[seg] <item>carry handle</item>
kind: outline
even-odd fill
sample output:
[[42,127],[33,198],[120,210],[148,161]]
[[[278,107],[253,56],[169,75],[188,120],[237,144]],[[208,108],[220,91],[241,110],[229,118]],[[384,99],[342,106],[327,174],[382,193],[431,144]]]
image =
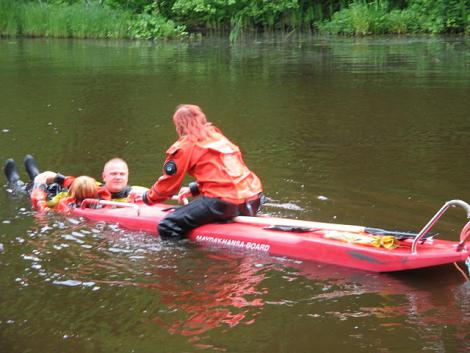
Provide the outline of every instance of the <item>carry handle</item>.
[[90,206],[93,205],[98,205],[111,206],[119,208],[133,208],[137,211],[137,216],[140,216],[140,210],[141,210],[140,206],[134,203],[124,202],[110,201],[106,200],[92,199],[86,199],[82,201],[80,208],[82,209],[91,208]]
[[[414,240],[412,244],[412,248],[411,250],[412,254],[417,254],[417,246],[419,242],[428,232],[445,212],[446,212],[449,207],[454,206],[458,206],[463,207],[467,214],[467,218],[470,218],[470,205],[465,202],[461,200],[452,200],[445,203],[441,208],[422,229]],[[467,228],[468,224],[467,224],[462,231],[460,238],[460,242],[457,248],[457,251],[461,251],[463,248],[465,243],[469,236],[470,232],[470,225],[468,230],[464,230]]]

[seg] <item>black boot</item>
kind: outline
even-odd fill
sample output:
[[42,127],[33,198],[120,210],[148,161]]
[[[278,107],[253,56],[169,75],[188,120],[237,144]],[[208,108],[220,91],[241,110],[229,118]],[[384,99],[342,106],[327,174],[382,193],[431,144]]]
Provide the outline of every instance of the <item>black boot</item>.
[[25,156],[24,162],[24,166],[28,174],[31,181],[35,180],[34,179],[40,172],[38,168],[35,160],[34,157],[28,154],[28,155]]
[[14,185],[15,185],[20,181],[20,177],[17,169],[15,161],[12,159],[8,159],[5,161],[4,168],[4,172],[9,184]]

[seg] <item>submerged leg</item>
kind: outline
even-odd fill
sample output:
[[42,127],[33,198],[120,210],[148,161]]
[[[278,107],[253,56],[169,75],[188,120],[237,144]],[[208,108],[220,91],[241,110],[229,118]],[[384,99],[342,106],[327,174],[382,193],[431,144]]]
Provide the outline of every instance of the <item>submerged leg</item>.
[[37,164],[33,156],[28,154],[28,155],[25,156],[24,162],[24,166],[28,174],[31,181],[35,180],[34,179],[40,172],[37,166]]

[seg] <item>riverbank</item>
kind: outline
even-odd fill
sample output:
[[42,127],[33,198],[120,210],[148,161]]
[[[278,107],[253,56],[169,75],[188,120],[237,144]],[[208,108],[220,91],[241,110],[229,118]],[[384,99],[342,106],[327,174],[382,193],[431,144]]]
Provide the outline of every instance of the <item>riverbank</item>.
[[149,12],[137,14],[129,10],[114,8],[98,3],[91,2],[89,3],[79,2],[71,4],[53,4],[11,0],[1,0],[0,5],[0,36],[11,37],[35,37],[68,38],[113,39],[166,39],[186,37],[187,33],[184,26],[180,26],[158,14]]
[[280,0],[261,6],[256,2],[240,0],[230,5],[222,5],[213,0],[178,0],[161,3],[143,0],[125,1],[114,0],[88,1],[54,1],[2,0],[0,4],[0,36],[17,37],[89,38],[124,39],[167,39],[182,38],[203,33],[227,33],[233,42],[243,34],[257,32],[310,32],[324,34],[347,35],[392,34],[445,33],[470,33],[470,0],[428,0],[388,1],[338,0],[334,1],[306,0]]

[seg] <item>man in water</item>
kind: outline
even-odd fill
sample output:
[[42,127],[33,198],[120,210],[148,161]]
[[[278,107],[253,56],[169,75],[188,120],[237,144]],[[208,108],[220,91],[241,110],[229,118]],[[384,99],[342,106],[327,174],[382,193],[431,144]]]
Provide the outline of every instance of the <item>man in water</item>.
[[138,187],[132,187],[128,185],[128,181],[129,171],[127,163],[123,159],[119,158],[114,158],[105,163],[102,174],[102,178],[104,183],[102,187],[107,190],[111,193],[111,199],[114,200],[126,201],[128,196],[132,189]]

